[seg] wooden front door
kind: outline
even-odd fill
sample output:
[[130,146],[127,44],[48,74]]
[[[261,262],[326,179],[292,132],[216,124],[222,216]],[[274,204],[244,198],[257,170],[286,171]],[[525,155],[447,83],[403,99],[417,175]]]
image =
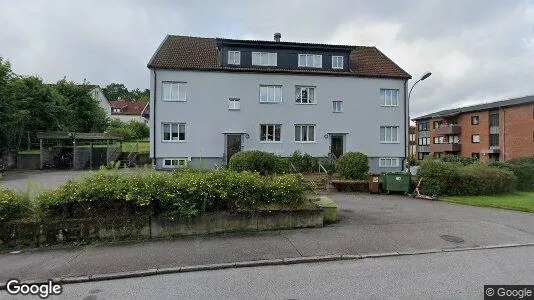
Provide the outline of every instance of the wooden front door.
[[230,135],[226,135],[226,163],[228,164],[230,160],[231,157],[236,153],[240,151],[241,151],[242,143],[242,136],[239,134],[228,134]]

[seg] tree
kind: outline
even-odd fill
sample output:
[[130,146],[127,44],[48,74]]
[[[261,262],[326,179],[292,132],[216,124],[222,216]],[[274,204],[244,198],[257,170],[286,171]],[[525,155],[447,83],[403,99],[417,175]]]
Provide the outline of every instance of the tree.
[[9,139],[7,131],[8,131],[10,119],[10,115],[12,110],[9,104],[6,100],[8,96],[7,88],[12,76],[11,66],[9,62],[0,57],[0,152],[4,149],[8,148],[8,141]]
[[107,99],[110,101],[121,99],[129,99],[130,94],[128,90],[125,86],[124,84],[112,83],[111,83],[102,89],[102,90]]

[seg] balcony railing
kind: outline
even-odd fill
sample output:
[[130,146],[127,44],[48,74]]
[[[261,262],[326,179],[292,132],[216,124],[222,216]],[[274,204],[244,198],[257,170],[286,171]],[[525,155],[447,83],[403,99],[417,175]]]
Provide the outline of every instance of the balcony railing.
[[443,143],[439,144],[433,144],[432,147],[432,152],[457,152],[461,151],[461,144],[455,143]]
[[458,125],[441,125],[439,128],[435,129],[435,133],[438,135],[459,135],[461,132],[461,127]]

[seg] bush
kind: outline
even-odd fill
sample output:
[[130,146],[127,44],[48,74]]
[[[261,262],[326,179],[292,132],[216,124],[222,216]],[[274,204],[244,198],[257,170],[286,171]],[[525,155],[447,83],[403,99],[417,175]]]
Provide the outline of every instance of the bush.
[[317,159],[307,153],[303,154],[299,151],[297,150],[288,158],[290,163],[296,168],[297,172],[306,173],[318,172],[318,163]]
[[321,157],[318,162],[326,169],[327,173],[331,174],[335,172],[335,164],[329,159],[325,157]]
[[506,169],[514,173],[517,178],[517,189],[521,191],[534,191],[534,157],[524,157],[515,159],[505,162],[494,162],[489,165],[502,169]]
[[458,163],[464,165],[468,165],[473,164],[479,162],[479,160],[475,158],[469,157],[464,157],[456,155],[445,155],[438,159],[441,160],[439,161],[454,163]]
[[301,176],[294,174],[275,176],[262,176],[257,173],[222,170],[206,172],[186,171],[172,173],[146,172],[129,175],[113,171],[102,171],[79,181],[70,181],[59,189],[43,193],[38,197],[37,201],[45,216],[49,218],[84,218],[105,216],[150,215],[165,215],[178,218],[188,218],[211,212],[249,210],[268,204],[299,205],[304,198],[306,187]]
[[453,196],[458,195],[489,195],[510,192],[514,190],[517,178],[512,172],[505,170],[492,167],[482,163],[466,165],[436,160],[425,160],[422,164],[419,173],[422,179],[421,188],[424,194],[432,196],[436,196],[449,195]]
[[278,157],[276,161],[275,169],[275,173],[278,174],[284,174],[295,173],[296,171],[292,168],[291,163],[289,157]]
[[348,152],[341,156],[337,163],[336,168],[337,172],[345,179],[366,179],[369,170],[368,159],[366,155],[362,153],[358,152]]
[[111,134],[112,133],[123,136],[124,141],[136,141],[145,139],[149,137],[150,133],[150,128],[146,125],[142,123],[132,120],[128,122],[124,122],[120,120],[113,119],[110,123],[108,130]]
[[274,154],[261,151],[243,151],[235,154],[231,157],[229,164],[229,169],[236,171],[248,171],[257,172],[263,175],[274,174],[276,170],[278,157]]
[[336,188],[337,191],[344,192],[369,192],[369,182],[364,180],[334,180],[330,183]]
[[20,193],[16,193],[12,191],[2,187],[0,187],[0,223],[18,219],[25,218],[31,216],[32,211],[32,207],[31,202],[28,196]]

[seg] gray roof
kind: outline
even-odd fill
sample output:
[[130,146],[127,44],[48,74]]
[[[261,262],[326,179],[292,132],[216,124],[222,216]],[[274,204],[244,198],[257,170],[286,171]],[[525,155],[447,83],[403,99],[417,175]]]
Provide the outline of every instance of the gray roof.
[[526,104],[530,104],[534,103],[534,95],[504,100],[488,103],[480,104],[458,108],[445,110],[440,111],[418,117],[412,119],[415,120],[427,119],[431,118],[452,116],[457,115],[463,113],[495,109]]

